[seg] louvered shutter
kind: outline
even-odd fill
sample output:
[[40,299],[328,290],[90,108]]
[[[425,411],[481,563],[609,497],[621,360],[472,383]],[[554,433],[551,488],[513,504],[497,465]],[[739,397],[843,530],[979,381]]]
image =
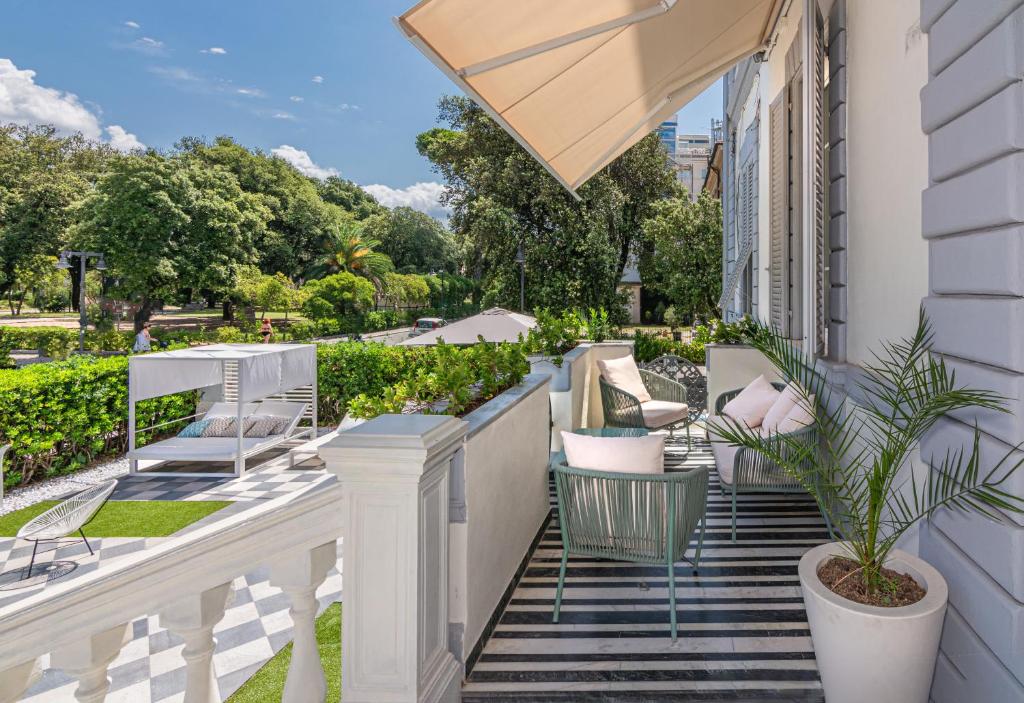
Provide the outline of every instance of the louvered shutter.
[[811,132],[811,152],[812,186],[810,209],[812,217],[812,239],[814,251],[814,269],[815,351],[822,356],[828,355],[827,340],[827,311],[825,217],[825,150],[824,81],[824,32],[823,21],[817,3],[812,3],[815,14],[813,25],[813,40],[811,44],[811,55],[807,64],[810,70],[808,81],[811,88],[811,114],[808,121]]
[[787,91],[785,87],[769,107],[770,211],[769,225],[770,229],[769,276],[770,281],[769,302],[769,322],[785,336],[789,334],[788,302],[789,280],[789,254],[788,249],[789,229],[788,214],[789,208],[788,127]]

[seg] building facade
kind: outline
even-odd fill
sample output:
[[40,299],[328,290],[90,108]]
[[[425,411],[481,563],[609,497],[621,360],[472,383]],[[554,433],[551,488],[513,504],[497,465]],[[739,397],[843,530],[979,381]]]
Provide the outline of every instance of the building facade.
[[704,134],[688,134],[686,135],[677,135],[674,165],[677,175],[677,179],[686,187],[692,201],[696,200],[700,193],[707,175],[712,148],[711,136]]
[[[975,423],[982,432],[982,472],[1024,439],[1024,164],[1024,0],[792,0],[763,51],[735,66],[725,77],[722,180],[724,221],[722,310],[727,320],[749,314],[771,322],[795,343],[813,351],[830,374],[849,413],[864,401],[857,381],[879,344],[911,334],[923,304],[935,331],[935,347],[964,384],[992,390],[1008,398],[1010,413],[975,413],[944,420],[919,448],[923,462],[970,442]],[[998,521],[941,511],[903,545],[937,567],[949,583],[950,597],[932,693],[934,702],[1024,701],[1024,517],[1008,513]],[[1019,473],[1003,488],[1024,495],[1024,477]]]
[[678,124],[676,120],[666,120],[660,124],[657,130],[660,142],[665,149],[670,159],[674,161],[676,155],[677,133]]

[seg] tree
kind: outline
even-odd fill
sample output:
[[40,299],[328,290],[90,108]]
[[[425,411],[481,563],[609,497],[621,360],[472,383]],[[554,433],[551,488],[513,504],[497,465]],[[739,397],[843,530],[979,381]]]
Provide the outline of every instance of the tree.
[[395,270],[391,260],[385,255],[375,250],[380,245],[377,240],[365,237],[361,226],[352,221],[346,221],[339,224],[334,231],[331,252],[323,261],[320,268],[329,272],[347,272],[367,278],[379,287],[381,279],[385,274]]
[[446,96],[440,103],[440,120],[448,125],[418,135],[417,147],[447,182],[444,203],[452,207],[451,227],[465,246],[468,272],[482,283],[485,303],[518,307],[520,270],[515,255],[521,245],[525,260],[527,308],[601,307],[624,312],[617,288],[630,253],[640,243],[642,222],[653,214],[653,203],[673,193],[675,177],[655,135],[642,140],[580,188],[578,202],[548,172],[468,98]]
[[404,205],[371,216],[366,219],[363,226],[364,237],[379,242],[378,250],[389,257],[397,270],[407,273],[424,273],[444,271],[455,272],[457,265],[457,248],[452,234],[437,219]]
[[243,192],[233,174],[225,169],[207,166],[187,158],[163,156],[152,152],[141,156],[127,156],[116,159],[83,208],[82,219],[75,236],[82,246],[105,252],[108,264],[117,272],[120,294],[137,300],[141,306],[135,316],[136,329],[149,318],[156,302],[182,288],[207,289],[225,292],[233,288],[237,265],[256,261],[254,243],[263,234],[271,214],[257,197]]
[[343,316],[364,311],[373,306],[375,291],[374,286],[367,280],[347,272],[339,272],[320,279],[309,281],[302,287],[306,298],[301,309],[308,318],[316,320]]
[[257,267],[252,265],[248,265],[239,268],[234,291],[237,299],[259,310],[261,319],[265,318],[268,311],[287,311],[295,307],[296,298],[295,294],[296,288],[292,282],[282,273],[271,275],[261,273]]
[[430,298],[431,289],[425,277],[417,274],[386,273],[381,280],[381,301],[386,305],[397,307],[402,305],[409,306],[416,306],[425,304]]
[[335,176],[331,176],[326,179],[317,183],[317,189],[321,198],[326,202],[336,205],[352,215],[357,220],[365,220],[374,215],[387,212],[386,208],[378,203],[376,199],[370,194],[351,181]]
[[23,258],[15,265],[13,280],[8,287],[7,294],[9,307],[12,315],[20,315],[27,294],[31,291],[39,291],[45,289],[49,291],[61,290],[65,303],[68,299],[67,286],[67,275],[56,268],[57,258],[40,254],[34,254]]
[[705,319],[716,314],[719,298],[721,294],[722,216],[721,202],[703,191],[696,202],[692,203],[684,191],[675,197],[655,204],[654,214],[643,223],[644,238],[648,246],[640,260],[641,275],[646,285],[665,295],[680,313],[686,313]]

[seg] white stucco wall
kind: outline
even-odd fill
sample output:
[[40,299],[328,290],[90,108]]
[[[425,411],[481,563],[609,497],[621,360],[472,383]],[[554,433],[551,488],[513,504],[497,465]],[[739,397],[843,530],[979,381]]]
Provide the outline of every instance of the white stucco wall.
[[859,0],[847,3],[848,149],[848,361],[858,365],[870,360],[869,349],[878,349],[878,341],[910,335],[915,327],[920,303],[928,290],[928,248],[921,235],[921,192],[928,184],[927,140],[921,129],[919,94],[927,79],[927,39],[919,32],[919,0]]

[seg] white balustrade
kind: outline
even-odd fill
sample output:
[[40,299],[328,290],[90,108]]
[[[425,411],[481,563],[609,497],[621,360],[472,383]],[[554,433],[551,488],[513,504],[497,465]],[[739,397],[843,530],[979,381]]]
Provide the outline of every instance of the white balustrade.
[[316,590],[337,560],[337,543],[344,523],[341,486],[333,480],[270,501],[119,559],[85,575],[54,581],[41,590],[0,608],[0,703],[16,702],[39,676],[39,658],[49,652],[52,666],[77,679],[76,699],[81,703],[103,702],[109,689],[108,669],[129,637],[129,623],[138,618],[158,613],[162,625],[185,640],[183,655],[186,665],[186,703],[220,703],[213,667],[214,629],[225,613],[233,580],[262,566],[271,566],[272,583],[281,587],[291,600],[296,637],[284,698],[285,703],[323,703],[326,689],[315,638]]

